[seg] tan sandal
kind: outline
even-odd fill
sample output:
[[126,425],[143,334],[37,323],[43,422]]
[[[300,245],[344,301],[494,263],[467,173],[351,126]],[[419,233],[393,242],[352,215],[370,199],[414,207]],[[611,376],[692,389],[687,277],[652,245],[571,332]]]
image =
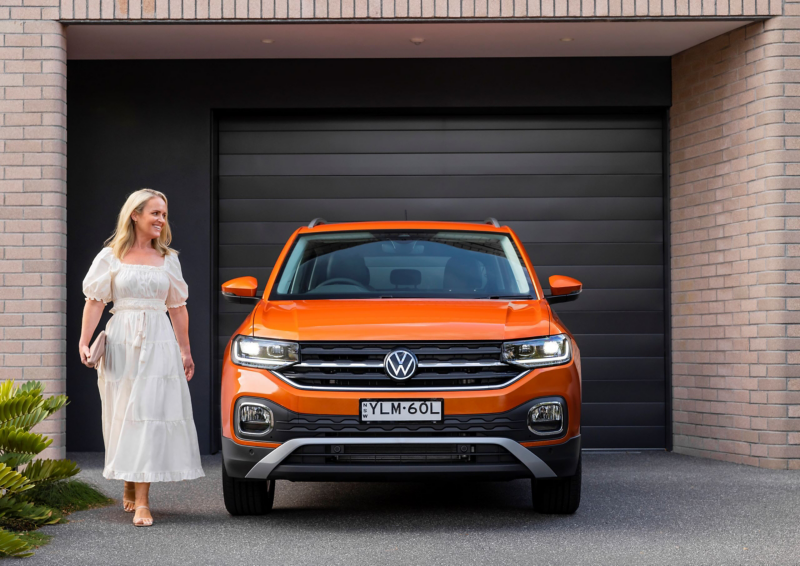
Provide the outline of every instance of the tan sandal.
[[[133,522],[134,526],[139,527],[148,527],[152,525],[153,521],[152,517],[148,518],[138,518],[134,517]],[[135,507],[134,512],[137,510],[142,508],[150,510],[148,506],[143,505]]]

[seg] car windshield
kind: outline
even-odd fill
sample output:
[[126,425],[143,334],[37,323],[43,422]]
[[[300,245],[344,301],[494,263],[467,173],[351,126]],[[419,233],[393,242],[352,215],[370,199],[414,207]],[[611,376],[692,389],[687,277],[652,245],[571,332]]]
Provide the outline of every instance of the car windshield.
[[284,264],[269,299],[274,300],[297,300],[355,298],[529,298],[532,293],[531,279],[512,240],[506,234],[462,231],[385,231],[333,232],[301,235],[296,241]]

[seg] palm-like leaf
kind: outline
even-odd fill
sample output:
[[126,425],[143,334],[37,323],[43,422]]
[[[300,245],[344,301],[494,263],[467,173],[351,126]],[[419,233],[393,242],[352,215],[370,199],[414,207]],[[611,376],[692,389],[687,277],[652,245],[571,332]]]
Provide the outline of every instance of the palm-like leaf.
[[14,384],[13,380],[8,380],[1,383],[0,386],[0,401],[9,399],[13,397],[17,390],[16,386]]
[[0,455],[0,463],[6,464],[9,468],[17,468],[28,463],[33,460],[34,456],[33,454],[21,454],[9,452],[4,454]]
[[44,400],[43,407],[47,410],[50,415],[60,409],[68,403],[67,397],[64,395],[57,395]]
[[44,386],[41,382],[37,381],[29,381],[22,384],[19,388],[19,394],[28,394],[36,396],[40,396],[44,390]]
[[25,476],[32,482],[39,485],[45,482],[61,480],[71,477],[77,474],[80,470],[78,466],[75,462],[68,460],[36,460],[28,465],[23,472]]
[[3,399],[0,403],[0,426],[4,426],[7,422],[27,414],[35,410],[43,404],[42,398],[31,395],[18,395],[9,399]]
[[42,406],[37,408],[30,412],[16,417],[5,422],[0,422],[0,426],[6,426],[16,428],[20,428],[25,430],[29,430],[52,414],[53,413]]
[[0,464],[0,490],[4,490],[8,493],[17,493],[24,491],[33,487],[27,477],[4,464]]
[[0,517],[8,516],[32,522],[39,525],[46,524],[51,524],[58,521],[59,517],[53,517],[53,511],[45,507],[35,505],[27,501],[21,500],[19,501],[12,497],[7,498],[0,498]]
[[0,554],[8,556],[21,557],[31,556],[33,554],[30,546],[16,535],[0,528]]
[[0,449],[4,452],[13,452],[23,454],[38,454],[52,443],[52,439],[45,437],[41,434],[29,432],[19,428],[4,427],[0,429]]

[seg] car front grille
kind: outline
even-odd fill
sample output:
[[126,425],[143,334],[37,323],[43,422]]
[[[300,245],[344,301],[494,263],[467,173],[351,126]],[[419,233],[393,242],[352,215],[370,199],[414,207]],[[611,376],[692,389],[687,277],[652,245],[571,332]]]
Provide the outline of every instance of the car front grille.
[[476,464],[518,463],[517,459],[501,446],[489,445],[465,444],[422,444],[392,445],[377,444],[316,446],[310,445],[299,448],[282,462],[289,465],[354,464],[445,464],[449,463]]
[[[518,367],[504,363],[501,358],[501,342],[371,343],[310,343],[300,343],[300,361],[279,371],[279,375],[296,387],[335,390],[439,390],[493,388],[503,387],[521,376],[525,372]],[[384,370],[384,358],[396,348],[405,348],[415,354],[418,360],[418,368],[413,377],[401,382],[397,382],[388,377]]]

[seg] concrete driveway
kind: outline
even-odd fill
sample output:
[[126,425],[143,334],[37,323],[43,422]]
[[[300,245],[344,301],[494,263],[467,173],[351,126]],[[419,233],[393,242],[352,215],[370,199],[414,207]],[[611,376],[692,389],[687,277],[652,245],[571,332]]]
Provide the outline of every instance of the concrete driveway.
[[[150,496],[156,524],[149,529],[135,528],[120,506],[76,513],[69,524],[44,528],[55,538],[24,563],[56,565],[322,565],[470,565],[474,564],[589,565],[734,565],[739,564],[800,565],[800,472],[766,470],[661,452],[655,453],[585,453],[582,506],[574,516],[539,516],[530,510],[530,482],[418,484],[414,483],[278,483],[273,514],[267,517],[231,518],[222,507],[220,456],[202,458],[207,477],[197,481],[153,485]],[[102,454],[70,454],[83,467],[81,478],[93,483],[119,500],[123,484],[102,479]]]

